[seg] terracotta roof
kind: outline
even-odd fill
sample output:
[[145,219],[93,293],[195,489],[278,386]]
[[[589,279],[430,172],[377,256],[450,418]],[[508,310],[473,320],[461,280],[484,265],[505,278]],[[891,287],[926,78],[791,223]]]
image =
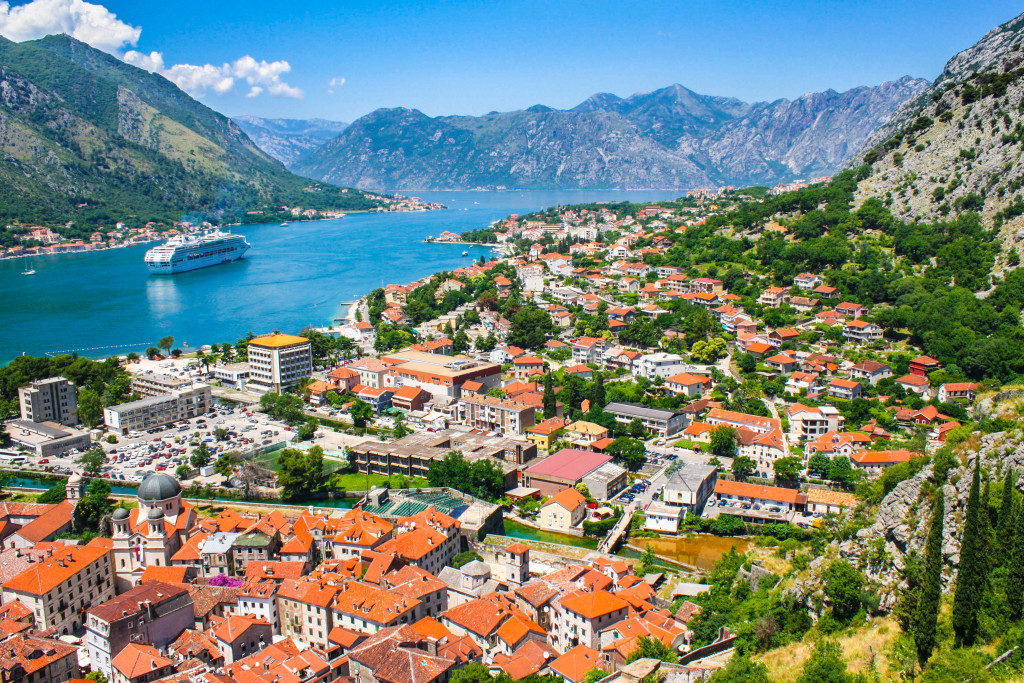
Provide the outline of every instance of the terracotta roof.
[[246,615],[241,615],[233,614],[226,617],[220,622],[214,630],[214,635],[220,640],[226,643],[232,643],[244,635],[251,628],[255,626],[265,626],[269,628],[270,624],[266,620]]
[[443,544],[447,539],[446,535],[434,529],[427,527],[420,527],[407,532],[397,535],[380,546],[378,551],[384,553],[392,552],[404,559],[411,561],[418,561]]
[[146,584],[152,582],[177,583],[184,583],[185,581],[188,568],[184,566],[170,566],[150,565],[144,570],[140,580],[140,584]]
[[412,624],[412,628],[420,635],[425,638],[439,641],[452,635],[450,630],[433,617],[425,617],[420,620]]
[[572,611],[588,619],[594,619],[628,607],[627,603],[622,599],[604,590],[599,590],[591,593],[582,593],[572,597],[563,598],[561,602],[562,607]]
[[188,592],[188,588],[181,585],[175,585],[153,581],[136,586],[121,594],[116,596],[105,602],[89,609],[88,613],[107,622],[112,622],[127,616],[145,611],[148,605],[160,605]]
[[863,465],[876,464],[890,464],[908,461],[919,454],[913,453],[907,450],[870,451],[866,450],[852,453],[850,457],[856,462]]
[[34,543],[50,540],[54,536],[64,527],[71,525],[74,506],[66,500],[50,506],[44,513],[18,530],[16,534],[27,541]]
[[586,498],[578,491],[574,488],[566,488],[561,491],[544,503],[541,507],[546,507],[550,505],[557,504],[570,511],[574,511],[582,505],[586,505]]
[[111,661],[113,668],[130,680],[149,675],[156,671],[173,668],[173,662],[169,659],[162,657],[154,647],[131,642],[121,650]]
[[332,608],[344,614],[354,615],[363,620],[387,625],[397,620],[403,615],[410,614],[421,604],[419,600],[383,590],[373,585],[356,581],[348,581],[337,594]]
[[718,479],[715,489],[716,494],[737,496],[747,498],[754,498],[796,504],[799,492],[797,490],[751,484],[747,483]]
[[[18,666],[25,671],[25,681],[33,674],[41,671],[52,664],[66,657],[74,657],[77,648],[57,640],[39,638],[22,635],[14,635],[0,643],[0,668],[5,674],[5,680]],[[73,662],[77,672],[77,658]],[[61,678],[61,672],[54,677]]]
[[810,489],[806,492],[808,503],[818,503],[834,505],[838,505],[849,508],[855,507],[859,502],[859,498],[851,493],[818,489]]
[[599,652],[583,645],[579,645],[556,659],[549,664],[550,668],[573,683],[580,683],[585,677],[587,672],[595,668],[602,669]]
[[611,460],[611,456],[577,449],[564,449],[544,459],[528,468],[525,474],[539,477],[548,476],[574,481],[581,479],[594,470]]
[[31,566],[4,584],[4,589],[42,596],[57,588],[77,574],[108,555],[109,551],[103,548],[70,546],[56,549],[52,556]]
[[270,579],[277,580],[301,578],[305,573],[306,563],[302,561],[249,561],[245,568],[245,577],[247,581],[257,581],[263,579]]

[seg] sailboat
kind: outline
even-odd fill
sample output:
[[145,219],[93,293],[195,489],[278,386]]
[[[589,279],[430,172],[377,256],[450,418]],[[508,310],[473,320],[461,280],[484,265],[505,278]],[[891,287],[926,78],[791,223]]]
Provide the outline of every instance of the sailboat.
[[20,274],[27,276],[36,274],[36,272],[33,267],[32,269],[32,265],[30,262],[29,267],[29,269],[21,272],[23,273]]

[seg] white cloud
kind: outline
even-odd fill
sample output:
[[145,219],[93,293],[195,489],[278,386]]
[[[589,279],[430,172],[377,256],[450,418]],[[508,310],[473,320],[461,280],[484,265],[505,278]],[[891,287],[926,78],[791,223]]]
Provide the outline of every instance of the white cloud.
[[125,53],[124,58],[128,63],[162,75],[190,94],[201,97],[209,93],[224,94],[232,91],[240,81],[250,86],[246,97],[255,97],[265,92],[271,96],[301,98],[304,94],[302,90],[283,81],[280,77],[291,70],[290,64],[283,60],[268,62],[264,60],[259,61],[248,55],[220,66],[209,64],[200,65],[180,64],[166,67],[163,55],[156,51],[147,55],[133,50]]
[[330,79],[328,86],[329,86],[327,92],[332,95],[335,91],[335,88],[341,87],[347,80],[343,77],[335,77]]
[[101,5],[89,3],[82,0],[33,0],[26,4],[11,8],[9,2],[0,0],[0,35],[17,42],[39,38],[46,35],[63,33],[102,50],[113,52],[128,45],[135,46],[141,34],[141,28],[131,26],[121,21],[111,12]]
[[277,97],[302,98],[304,91],[283,81],[281,76],[290,72],[290,64],[283,60],[269,62],[246,55],[232,62],[219,65],[174,64],[168,67],[160,52],[144,53],[130,49],[121,56],[119,52],[127,47],[136,45],[141,35],[141,27],[134,27],[118,19],[116,15],[101,5],[78,0],[34,0],[12,8],[8,0],[0,0],[0,35],[17,42],[63,33],[97,48],[118,55],[128,63],[164,76],[192,95],[203,96],[209,93],[224,94],[232,91],[236,85],[249,85],[245,97],[255,97],[263,93]]

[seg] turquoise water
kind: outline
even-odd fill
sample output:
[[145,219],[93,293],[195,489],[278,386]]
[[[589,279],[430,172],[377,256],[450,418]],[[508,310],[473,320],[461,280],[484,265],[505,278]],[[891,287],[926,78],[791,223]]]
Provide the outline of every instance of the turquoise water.
[[518,523],[508,519],[504,519],[504,535],[512,538],[573,546],[592,549],[597,549],[597,540],[589,537],[582,537],[554,532],[544,531]]
[[[307,325],[322,325],[344,315],[347,303],[386,283],[406,283],[440,270],[464,266],[490,250],[485,248],[422,243],[425,236],[481,228],[512,213],[524,213],[554,205],[605,200],[659,201],[679,196],[679,191],[604,191],[568,192],[449,192],[421,193],[422,198],[447,204],[449,210],[421,213],[353,214],[337,220],[233,227],[234,232],[245,235],[252,247],[242,261],[170,276],[149,274],[142,260],[148,245],[92,253],[0,260],[0,319],[0,364],[19,354],[42,355],[73,351],[94,358],[144,349],[170,334],[181,348],[235,340],[250,331],[258,334],[277,330],[295,332]],[[20,275],[29,265],[37,271],[35,276]]]

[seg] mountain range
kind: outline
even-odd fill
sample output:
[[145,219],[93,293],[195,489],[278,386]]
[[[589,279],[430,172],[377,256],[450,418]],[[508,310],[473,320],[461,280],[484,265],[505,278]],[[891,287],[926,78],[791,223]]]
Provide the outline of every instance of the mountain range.
[[299,177],[264,152],[231,120],[194,100],[165,78],[130,65],[110,55],[62,34],[20,43],[0,38],[0,221],[62,225],[69,221],[81,229],[122,221],[132,226],[150,220],[174,221],[186,216],[233,219],[251,210],[275,210],[281,205],[346,209],[371,208],[379,204],[360,193]]
[[831,174],[842,167],[875,129],[884,124],[897,108],[929,86],[926,80],[907,77],[875,86],[856,88],[840,93],[833,90],[769,102],[747,103],[734,98],[701,95],[679,85],[622,98],[609,93],[596,94],[572,109],[556,110],[539,104],[524,110],[475,116],[432,117],[412,108],[379,109],[354,121],[341,134],[290,163],[290,169],[318,180],[376,190],[468,189],[477,187],[552,188],[689,188],[722,185],[772,184],[800,177]]
[[311,119],[307,120],[282,118],[270,119],[248,115],[231,117],[261,149],[276,159],[287,165],[293,163],[304,153],[317,148],[343,131],[348,125],[347,123],[322,119]]

